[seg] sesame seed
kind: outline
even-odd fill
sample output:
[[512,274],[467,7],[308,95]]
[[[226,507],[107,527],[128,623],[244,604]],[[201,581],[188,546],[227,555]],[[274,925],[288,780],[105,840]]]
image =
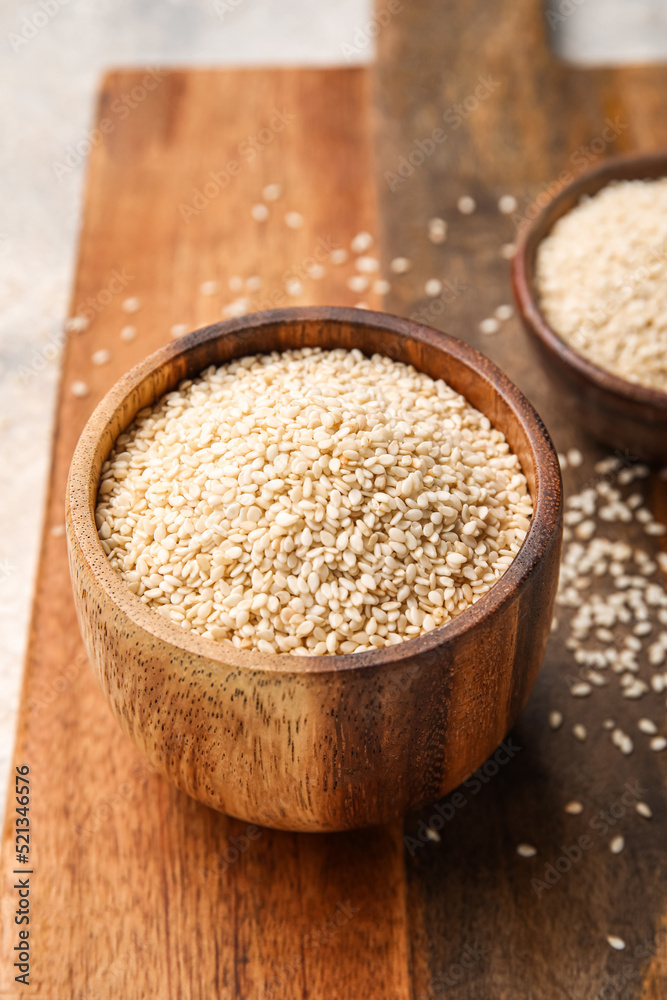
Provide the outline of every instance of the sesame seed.
[[303,290],[303,286],[301,282],[297,279],[291,279],[286,282],[286,290],[288,294],[292,297],[297,297],[302,294]]
[[175,339],[184,335],[188,333],[188,326],[182,322],[178,324],[174,324],[170,329],[170,336]]
[[533,845],[526,843],[519,843],[516,848],[516,853],[521,857],[525,858],[529,858],[534,857],[537,853],[537,849]]
[[431,827],[425,827],[425,833],[428,840],[438,843],[441,842],[441,836],[436,830]]
[[610,841],[609,846],[610,851],[614,854],[618,854],[622,852],[625,845],[625,841],[623,835],[617,835]]
[[[256,203],[251,208],[251,216],[253,220],[260,223],[266,221],[269,216],[269,211],[267,206],[263,203]],[[292,228],[297,228],[296,226]]]
[[500,251],[500,256],[506,260],[510,260],[514,257],[516,250],[515,243],[506,243],[501,246]]
[[509,194],[502,195],[498,202],[498,209],[503,214],[509,215],[516,211],[518,203],[515,197]]
[[660,736],[654,736],[649,742],[650,749],[656,752],[663,751],[667,746],[667,738]]
[[302,227],[303,223],[303,216],[298,212],[294,211],[286,212],[285,219],[285,224],[292,229],[298,229]]
[[52,526],[50,530],[50,534],[54,537],[61,537],[65,535],[65,525],[60,523]]
[[243,278],[237,275],[233,275],[228,280],[228,286],[229,290],[235,293],[241,292],[244,288],[244,282]]
[[266,185],[263,189],[262,194],[265,201],[275,201],[279,199],[283,190],[280,185],[275,183]]
[[405,257],[397,257],[391,260],[389,267],[393,274],[404,274],[410,271],[412,265],[410,260]]
[[369,279],[364,275],[360,274],[350,275],[346,283],[349,289],[357,293],[361,293],[367,290],[370,284]]
[[68,319],[65,324],[65,328],[68,332],[75,333],[83,332],[88,328],[89,324],[88,317],[77,315]]
[[583,742],[587,739],[587,732],[586,727],[582,724],[578,723],[573,726],[572,731],[576,739]]
[[121,329],[120,334],[120,338],[124,341],[131,341],[135,339],[137,334],[136,327],[130,325],[126,325]]
[[71,391],[74,396],[82,398],[88,396],[90,391],[89,386],[85,382],[77,380],[72,382],[70,388]]
[[585,682],[573,684],[570,690],[571,695],[575,697],[586,697],[590,695],[592,690],[591,685]]
[[351,248],[354,254],[362,254],[369,249],[373,242],[373,238],[371,234],[365,231],[361,231],[355,235],[351,242]]
[[621,938],[617,936],[612,935],[608,935],[606,939],[611,947],[616,950],[624,950],[626,946],[625,941]]
[[479,325],[480,332],[486,335],[496,334],[500,329],[500,325],[497,319],[492,316],[481,321]]
[[205,296],[212,296],[216,294],[219,290],[219,282],[212,280],[201,282],[200,287],[200,293]]
[[425,294],[430,297],[436,297],[442,292],[442,282],[436,278],[432,278],[427,280],[424,287]]
[[549,713],[549,719],[548,719],[551,729],[556,730],[562,725],[563,721],[563,716],[560,711],[554,710]]
[[512,306],[507,304],[502,304],[495,309],[494,314],[496,319],[502,322],[509,320],[514,314],[514,310]]
[[385,279],[377,279],[372,286],[372,290],[376,295],[384,296],[388,294],[391,290],[391,286],[389,281]]
[[139,310],[141,306],[141,300],[137,297],[129,297],[123,301],[122,306],[123,311],[129,313],[133,313]]
[[355,260],[355,268],[359,271],[366,274],[375,274],[379,269],[379,259],[370,256],[362,255]]
[[638,801],[635,806],[636,812],[642,817],[648,819],[652,818],[653,814],[650,808],[646,802]]
[[428,239],[434,244],[440,244],[445,241],[447,234],[447,223],[441,218],[433,217],[428,222]]
[[100,349],[92,354],[91,361],[93,365],[100,366],[108,363],[111,359],[111,352],[106,349]]
[[457,202],[457,208],[460,213],[464,215],[471,215],[476,211],[477,205],[475,199],[470,196],[464,195],[459,198]]
[[568,464],[572,467],[578,467],[582,465],[583,461],[583,457],[582,452],[575,448],[568,449],[567,456]]
[[348,259],[348,253],[346,249],[342,248],[336,248],[331,251],[329,258],[332,264],[337,265],[345,263]]
[[571,815],[580,815],[583,811],[583,806],[581,802],[573,800],[566,804],[564,808],[565,812]]
[[637,725],[639,730],[643,733],[650,735],[656,735],[658,731],[656,724],[652,720],[645,718],[643,718],[638,721]]
[[245,290],[252,293],[260,290],[263,284],[261,277],[257,275],[254,275],[247,278],[245,282]]

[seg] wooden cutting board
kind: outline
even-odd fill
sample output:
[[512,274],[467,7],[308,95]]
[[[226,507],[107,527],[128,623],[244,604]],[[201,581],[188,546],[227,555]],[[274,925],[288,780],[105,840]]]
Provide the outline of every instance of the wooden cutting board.
[[[649,714],[664,728],[663,701],[625,702],[614,684],[589,701],[571,699],[565,681],[573,666],[562,632],[555,633],[538,686],[511,739],[518,749],[497,772],[462,790],[464,807],[441,803],[441,840],[413,846],[424,824],[434,825],[432,808],[398,826],[348,835],[308,836],[256,831],[189,801],[149,771],[113,723],[83,656],[71,600],[62,527],[65,479],[76,437],[97,400],[123,371],[169,338],[174,323],[194,328],[219,318],[224,307],[245,295],[247,308],[304,303],[355,304],[361,297],[346,286],[354,267],[333,264],[329,252],[367,229],[379,240],[384,266],[397,254],[412,257],[413,271],[393,280],[387,307],[419,317],[481,347],[527,391],[547,421],[560,452],[577,445],[586,455],[583,467],[565,472],[567,488],[581,488],[601,452],[567,418],[514,318],[494,337],[481,336],[478,323],[511,299],[508,262],[498,251],[515,235],[512,219],[497,212],[498,197],[513,193],[524,213],[540,192],[583,159],[609,119],[623,125],[599,154],[667,145],[663,98],[667,72],[651,68],[588,72],[565,67],[548,54],[536,0],[472,0],[466,5],[426,0],[395,8],[380,32],[374,97],[368,70],[204,72],[114,73],[105,80],[98,110],[101,142],[93,149],[72,314],[91,313],[90,325],[69,338],[65,354],[48,502],[14,762],[31,768],[31,987],[15,985],[11,963],[16,938],[15,801],[11,792],[3,842],[2,996],[70,1000],[157,998],[246,1000],[429,1000],[447,995],[463,1000],[585,1000],[596,997],[659,999],[667,994],[667,868],[665,857],[664,759],[636,737],[634,754],[623,758],[601,734],[602,719],[614,715],[628,727]],[[529,882],[586,830],[592,813],[617,801],[626,781],[649,788],[653,820],[625,819],[626,851],[613,857],[602,842],[538,899]],[[250,216],[266,183],[284,189],[263,224]],[[435,247],[425,236],[432,215],[449,220],[447,243]],[[231,277],[262,277],[262,289],[232,294],[227,283]],[[422,290],[428,276],[450,282],[441,298],[429,301]],[[479,211],[465,218],[456,211],[457,198],[474,195]],[[518,859],[515,844],[526,840],[539,846],[536,859]],[[554,734],[545,720],[554,707],[563,711],[566,723]],[[584,722],[592,736],[583,744],[571,737],[572,723]],[[586,807],[580,817],[565,815],[563,803],[577,797]],[[610,932],[627,939],[626,952],[614,952],[605,941]],[[303,275],[319,254],[326,273],[320,280]],[[379,139],[374,161],[371,137],[372,106]],[[286,212],[301,213],[300,228],[285,225]],[[655,504],[664,504],[664,486],[654,480]],[[407,159],[406,178],[395,186],[392,178]],[[100,349],[112,355],[102,366],[91,362]],[[81,380],[90,394],[74,396],[71,385]],[[428,152],[435,128],[448,135]],[[212,296],[199,290],[209,280],[220,284]],[[137,330],[132,341],[119,336],[128,324]],[[380,297],[363,293],[368,306],[379,308]],[[123,303],[136,297],[138,311],[124,312]]]
[[[292,835],[253,828],[215,813],[182,795],[150,771],[114,723],[83,655],[72,602],[62,526],[67,469],[77,437],[97,401],[125,370],[169,339],[174,323],[194,329],[221,318],[223,307],[241,296],[228,290],[229,278],[262,277],[262,288],[248,293],[247,310],[290,303],[356,303],[360,297],[345,286],[354,265],[330,263],[331,249],[346,247],[360,230],[377,234],[377,212],[371,151],[369,76],[365,70],[171,72],[157,79],[139,71],[113,73],[104,80],[96,119],[105,137],[92,152],[72,315],[92,315],[87,330],[70,336],[65,353],[48,501],[16,747],[16,764],[30,766],[31,987],[14,984],[11,954],[20,939],[12,918],[18,903],[13,793],[4,830],[3,879],[2,996],[34,995],[49,1000],[137,1000],[141,998],[358,998],[379,995],[397,1000],[409,999],[404,867],[400,826],[347,836]],[[283,192],[261,224],[250,215],[266,184],[279,184]],[[308,278],[306,269],[317,262],[327,269],[324,278]],[[285,224],[285,213],[298,212],[303,221],[297,229]],[[202,295],[201,284],[215,281],[221,290]],[[94,353],[110,351],[108,363],[93,364]],[[127,325],[137,329],[133,340],[120,337]],[[90,393],[76,396],[76,382],[84,382]],[[368,295],[368,305],[378,308],[378,296]]]

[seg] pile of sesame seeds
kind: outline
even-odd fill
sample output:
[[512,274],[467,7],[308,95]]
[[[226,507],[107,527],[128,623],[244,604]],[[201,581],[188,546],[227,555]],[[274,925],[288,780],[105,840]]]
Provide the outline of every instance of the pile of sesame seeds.
[[529,527],[533,504],[520,465],[501,432],[446,384],[379,354],[369,359],[358,351],[305,349],[246,358],[204,372],[140,414],[103,466],[96,516],[100,539],[112,565],[134,593],[174,623],[211,639],[231,641],[238,648],[300,655],[346,653],[383,648],[421,634],[449,621],[483,596],[513,562]]
[[555,331],[593,363],[627,380],[667,392],[667,182],[667,178],[656,180],[634,180],[611,183],[561,217],[538,248],[536,280],[542,310]]

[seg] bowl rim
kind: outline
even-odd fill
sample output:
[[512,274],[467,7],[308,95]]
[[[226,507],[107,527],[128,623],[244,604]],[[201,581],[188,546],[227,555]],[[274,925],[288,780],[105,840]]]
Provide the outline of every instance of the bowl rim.
[[[477,349],[448,334],[408,319],[375,311],[332,306],[300,306],[255,313],[216,323],[192,332],[154,351],[119,379],[96,406],[80,436],[71,461],[66,493],[66,520],[70,549],[76,543],[89,571],[110,600],[139,628],[162,642],[223,667],[293,675],[336,672],[409,664],[421,655],[452,644],[471,631],[478,622],[496,613],[514,594],[543,557],[560,528],[563,507],[561,474],[557,455],[545,425],[529,401],[507,375]],[[243,650],[183,630],[160,615],[134,594],[110,565],[99,540],[93,514],[97,493],[97,480],[93,488],[92,465],[101,434],[134,391],[164,365],[206,343],[232,333],[288,324],[300,324],[311,321],[388,331],[442,351],[474,371],[504,401],[519,424],[533,458],[535,484],[530,528],[515,559],[497,582],[479,600],[445,625],[395,645],[372,651],[318,656],[297,656],[288,653],[265,654],[255,650]]]
[[[529,221],[520,231],[511,265],[513,291],[523,322],[552,354],[602,391],[622,400],[667,412],[667,392],[629,381],[593,362],[569,344],[550,324],[541,310],[530,276],[534,266],[538,246],[551,231],[556,222],[571,210],[558,211],[562,205],[574,196],[586,194],[589,182],[596,182],[594,194],[615,180],[659,179],[663,175],[667,178],[667,152],[641,154],[628,154],[606,158],[601,164],[583,172],[553,195],[535,218]],[[662,172],[648,178],[644,172],[658,169]],[[546,222],[546,227],[542,236],[538,234]]]

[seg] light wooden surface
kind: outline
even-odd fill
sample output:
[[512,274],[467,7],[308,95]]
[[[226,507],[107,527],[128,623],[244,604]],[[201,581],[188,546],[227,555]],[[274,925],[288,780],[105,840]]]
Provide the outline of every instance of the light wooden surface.
[[[461,789],[467,803],[441,831],[442,840],[407,854],[415,996],[467,1000],[591,1000],[597,998],[660,1000],[667,991],[667,907],[665,753],[652,753],[636,722],[648,715],[665,734],[665,697],[652,693],[636,702],[622,698],[616,678],[588,698],[572,698],[566,682],[578,669],[564,643],[570,611],[556,608],[561,627],[551,640],[535,690],[511,737],[522,750],[487,783]],[[405,315],[417,315],[431,305],[422,288],[431,275],[456,284],[460,294],[433,316],[432,323],[482,349],[522,388],[544,418],[560,453],[574,446],[583,450],[584,464],[564,471],[566,494],[595,481],[592,464],[607,452],[594,445],[557,390],[515,315],[493,336],[483,336],[478,327],[500,304],[512,303],[509,268],[499,249],[515,237],[514,219],[498,212],[498,199],[507,193],[516,197],[521,218],[545,189],[557,187],[563,171],[573,173],[604,155],[667,148],[667,69],[650,66],[588,71],[561,64],[549,53],[538,0],[476,0],[465,4],[425,0],[405,7],[378,36],[379,190],[386,260],[400,253],[414,258],[413,272],[394,284],[386,307]],[[611,855],[606,837],[594,833],[595,848],[538,899],[529,883],[590,828],[590,819],[619,800],[626,782],[641,782],[654,817],[646,822],[631,811],[616,828],[627,840],[623,854]],[[438,126],[448,134],[407,180],[391,192],[385,176]],[[626,758],[612,745],[601,721],[612,717],[634,738],[635,752]],[[602,533],[650,549],[653,544],[637,526],[604,525]],[[449,221],[448,241],[436,247],[426,237],[426,221],[435,215]],[[665,518],[664,480],[631,486],[653,497],[654,510]],[[473,195],[479,210],[464,217],[455,208],[460,195]],[[566,718],[559,732],[551,732],[546,719],[551,709],[560,709]],[[527,841],[538,847],[535,859],[517,858],[516,844]],[[434,814],[428,809],[405,824],[411,836]],[[585,723],[590,736],[583,744],[571,735],[573,723]],[[568,816],[563,807],[569,799],[582,800],[584,813]],[[625,951],[614,951],[605,940],[608,933],[626,939]],[[469,99],[466,116],[455,129],[456,106]],[[484,99],[473,101],[481,80],[491,82]],[[608,578],[593,589],[607,595]],[[651,676],[643,653],[641,677]]]
[[[92,153],[72,314],[107,287],[114,270],[128,278],[126,287],[97,312],[88,330],[71,338],[66,350],[42,553],[38,576],[15,759],[31,766],[32,924],[32,987],[14,985],[8,957],[14,945],[13,800],[4,830],[2,963],[0,991],[4,996],[34,995],[47,1000],[132,1000],[136,998],[359,998],[377,995],[408,1000],[407,938],[401,828],[393,826],[350,836],[309,837],[263,831],[246,842],[247,826],[194,803],[151,771],[115,723],[81,651],[62,535],[65,481],[75,441],[95,403],[123,371],[168,340],[171,324],[184,323],[192,329],[220,318],[230,275],[260,275],[265,283],[255,301],[282,296],[284,303],[335,301],[352,306],[359,298],[344,285],[352,266],[328,267],[325,280],[305,280],[301,297],[284,296],[285,272],[315,252],[318,238],[347,247],[357,230],[377,231],[369,136],[369,78],[364,70],[303,71],[173,72]],[[209,172],[223,170],[232,159],[243,167],[188,225],[179,211],[207,181]],[[143,73],[115,73],[106,79],[97,118],[141,80]],[[266,183],[281,183],[285,192],[261,226],[249,217]],[[238,146],[254,134],[268,141],[246,161]],[[206,280],[218,280],[225,291],[206,298],[197,289]],[[285,211],[300,211],[304,225],[295,231],[284,226]],[[288,118],[282,131],[268,132],[275,107]],[[91,393],[82,399],[70,392],[73,380],[85,380]],[[142,300],[138,312],[125,314],[121,303],[132,295]],[[91,365],[94,350],[110,349],[109,364]],[[127,323],[136,326],[137,338],[129,343],[118,338]]]

